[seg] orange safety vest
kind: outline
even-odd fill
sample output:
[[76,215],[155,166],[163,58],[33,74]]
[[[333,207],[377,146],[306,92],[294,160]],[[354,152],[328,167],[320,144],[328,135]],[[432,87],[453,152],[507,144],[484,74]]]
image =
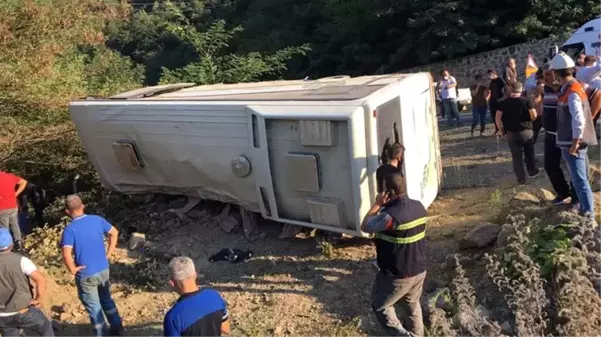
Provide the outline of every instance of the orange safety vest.
[[581,142],[582,145],[597,145],[597,139],[592,120],[591,110],[588,97],[582,84],[575,80],[573,80],[563,87],[558,98],[557,119],[558,126],[557,135],[557,143],[558,147],[570,147],[573,141],[572,128],[572,121],[573,119],[569,109],[569,97],[572,93],[576,93],[580,98],[582,102],[585,120],[584,127],[584,131]]

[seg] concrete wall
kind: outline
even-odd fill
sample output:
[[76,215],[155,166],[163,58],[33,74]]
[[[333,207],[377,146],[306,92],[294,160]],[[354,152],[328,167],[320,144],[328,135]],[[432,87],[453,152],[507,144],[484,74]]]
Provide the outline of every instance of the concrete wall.
[[511,57],[516,59],[519,81],[524,81],[524,72],[529,53],[531,54],[539,67],[542,66],[544,58],[548,57],[549,49],[556,45],[561,45],[565,39],[561,38],[548,38],[546,39],[524,43],[471,55],[465,57],[427,65],[402,70],[401,72],[407,73],[427,71],[432,73],[435,81],[439,80],[440,71],[445,68],[449,70],[452,76],[456,78],[460,87],[468,87],[474,80],[475,74],[481,74],[485,76],[488,69],[495,69],[501,77],[506,61]]

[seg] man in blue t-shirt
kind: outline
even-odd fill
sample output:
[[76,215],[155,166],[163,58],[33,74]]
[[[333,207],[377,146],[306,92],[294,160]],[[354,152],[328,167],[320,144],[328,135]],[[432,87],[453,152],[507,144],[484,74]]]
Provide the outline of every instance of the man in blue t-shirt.
[[[84,213],[85,206],[80,198],[74,194],[66,197],[66,210],[73,221],[65,228],[62,239],[62,250],[64,262],[68,269],[75,277],[79,298],[89,314],[90,320],[93,325],[96,336],[104,336],[106,328],[105,315],[109,322],[111,336],[122,336],[122,323],[115,304],[111,296],[109,278],[109,258],[115,250],[118,237],[118,230],[107,222],[104,218],[94,215],[88,215]],[[108,234],[109,242],[108,247],[105,252],[104,237]]]
[[228,314],[225,301],[218,292],[212,289],[200,289],[196,282],[197,275],[193,261],[188,257],[174,257],[169,264],[170,274],[170,284],[180,296],[180,297],[170,310],[166,314],[164,320],[164,336],[218,336],[231,334]]

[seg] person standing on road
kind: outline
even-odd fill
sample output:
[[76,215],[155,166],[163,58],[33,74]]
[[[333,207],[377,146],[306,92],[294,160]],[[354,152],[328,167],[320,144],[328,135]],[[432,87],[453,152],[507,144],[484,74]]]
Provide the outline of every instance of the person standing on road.
[[17,198],[27,186],[27,181],[13,174],[2,171],[0,171],[0,227],[9,228],[14,238],[14,247],[16,250],[20,250],[22,245],[21,241],[22,239],[18,218],[18,207]]
[[506,137],[511,153],[514,172],[517,178],[518,184],[523,185],[526,183],[526,177],[524,169],[524,156],[529,176],[534,177],[539,174],[536,164],[533,140],[533,122],[537,116],[536,111],[530,100],[522,95],[523,85],[519,81],[509,85],[510,96],[506,98],[499,103],[498,111],[496,117],[496,123],[501,132]]
[[470,88],[472,99],[472,108],[473,118],[471,130],[471,135],[473,137],[476,126],[480,123],[480,136],[484,136],[484,133],[486,125],[487,103],[491,95],[489,88],[484,85],[482,75],[475,75],[475,82]]
[[164,336],[218,336],[231,334],[229,319],[226,302],[217,291],[210,289],[201,289],[197,283],[197,275],[193,261],[188,257],[175,257],[169,262],[170,275],[170,279],[169,283],[181,297],[177,301],[164,317]]
[[495,126],[495,130],[494,135],[496,136],[498,134],[499,130],[496,124],[496,113],[498,110],[498,103],[504,96],[504,89],[506,85],[504,81],[497,74],[495,70],[489,69],[487,73],[490,80],[489,88],[490,94],[489,100],[488,104],[493,123]]
[[560,51],[551,61],[551,67],[554,71],[562,87],[558,100],[557,121],[558,125],[557,136],[557,146],[561,149],[563,158],[567,165],[574,186],[580,202],[579,212],[582,216],[589,217],[594,221],[594,202],[592,190],[588,178],[588,161],[587,146],[592,145],[597,145],[597,139],[593,124],[589,102],[583,85],[574,78],[574,61],[564,53]]
[[557,113],[558,97],[560,93],[561,85],[557,82],[549,64],[545,64],[543,68],[544,83],[543,110],[542,121],[545,129],[544,148],[544,167],[556,195],[552,202],[553,205],[563,205],[570,196],[572,207],[579,208],[579,201],[574,186],[566,181],[564,173],[561,167],[561,161],[562,155],[560,150],[556,143],[557,129]]
[[[0,334],[4,337],[19,337],[21,328],[29,336],[36,336],[53,337],[54,334],[51,323],[40,308],[46,293],[46,281],[44,276],[37,268],[30,259],[11,251],[13,247],[13,239],[8,228],[0,228]],[[35,286],[35,297],[32,296],[31,281]]]
[[[105,336],[106,329],[105,314],[110,326],[110,336],[122,336],[122,322],[114,302],[111,296],[109,278],[109,259],[116,247],[118,236],[118,230],[107,222],[104,218],[94,215],[88,215],[84,213],[85,206],[80,198],[74,194],[66,197],[66,211],[73,221],[65,228],[62,239],[62,253],[65,264],[70,273],[74,275],[79,297],[89,315],[90,320],[93,325],[96,336]],[[109,242],[108,247],[105,252],[104,237],[108,234]]]
[[457,82],[455,78],[449,74],[449,71],[445,69],[441,73],[441,79],[438,85],[439,87],[440,94],[447,119],[448,124],[451,126],[453,119],[456,119],[459,126],[460,122],[460,119],[457,102]]
[[[421,202],[408,198],[406,191],[406,185],[404,177],[399,172],[386,177],[385,184],[387,189],[386,193],[378,195],[374,204],[364,218],[361,225],[361,231],[368,233],[375,233],[375,239],[377,259],[379,270],[374,283],[372,294],[372,308],[381,326],[392,336],[424,336],[424,327],[420,300],[426,275],[425,238],[427,212]],[[406,329],[398,319],[394,306],[399,300],[409,314],[408,321],[409,325]]]
[[517,82],[517,75],[516,62],[514,58],[510,58],[507,63],[505,70],[505,77],[504,79],[508,85],[511,85]]

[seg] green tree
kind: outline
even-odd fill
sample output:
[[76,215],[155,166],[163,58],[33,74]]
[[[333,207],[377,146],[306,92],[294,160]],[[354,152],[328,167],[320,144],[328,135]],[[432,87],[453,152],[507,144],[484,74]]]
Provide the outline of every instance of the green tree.
[[[102,29],[108,21],[125,17],[128,13],[126,7],[108,5],[100,1],[90,0],[10,0],[0,2],[0,50],[0,110],[3,115],[20,117],[32,120],[63,119],[67,116],[64,109],[71,99],[86,95],[89,88],[94,87],[94,82],[97,77],[91,78],[86,72],[90,70],[99,75],[111,67],[104,60],[109,56],[113,62],[121,57],[104,48]],[[132,81],[134,77],[127,67],[122,67],[122,79],[127,78],[122,87],[128,87],[139,84]],[[90,50],[100,50],[104,58],[88,58],[81,50],[84,45]],[[111,87],[117,91],[116,77]],[[128,60],[119,60],[123,66]]]

